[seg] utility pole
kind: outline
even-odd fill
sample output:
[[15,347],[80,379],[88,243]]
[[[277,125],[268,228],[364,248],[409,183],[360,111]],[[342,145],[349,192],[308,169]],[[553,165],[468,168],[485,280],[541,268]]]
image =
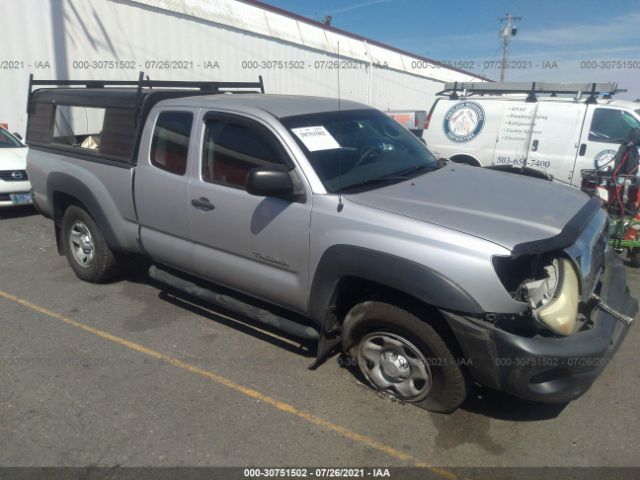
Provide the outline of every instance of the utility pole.
[[497,19],[501,22],[502,27],[500,31],[500,36],[503,42],[503,54],[500,79],[501,82],[505,80],[505,76],[508,63],[508,51],[510,38],[516,35],[518,30],[515,26],[516,22],[520,21],[523,17],[514,17],[508,12],[505,17]]

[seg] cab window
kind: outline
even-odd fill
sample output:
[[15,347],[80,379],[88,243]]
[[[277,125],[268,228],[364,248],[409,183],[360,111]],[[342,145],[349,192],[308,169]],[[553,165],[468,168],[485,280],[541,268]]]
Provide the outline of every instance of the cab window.
[[236,188],[244,188],[248,172],[252,169],[262,167],[285,166],[284,154],[276,138],[262,126],[249,121],[221,116],[206,119],[206,124],[201,172],[203,180],[210,183],[217,183]]
[[153,165],[161,169],[177,175],[184,175],[186,171],[188,151],[191,129],[193,121],[193,113],[174,111],[161,112],[157,120],[154,131],[151,146],[150,158]]
[[588,139],[591,141],[615,143],[621,142],[629,133],[630,129],[635,128],[640,128],[640,122],[631,114],[623,110],[599,108],[594,111]]

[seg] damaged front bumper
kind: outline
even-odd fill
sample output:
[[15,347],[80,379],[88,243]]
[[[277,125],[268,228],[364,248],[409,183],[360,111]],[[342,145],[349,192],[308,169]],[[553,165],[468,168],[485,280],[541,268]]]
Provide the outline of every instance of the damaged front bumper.
[[443,312],[460,344],[469,370],[474,379],[488,387],[503,391],[525,399],[544,402],[566,402],[577,398],[586,392],[623,341],[630,326],[615,313],[634,319],[638,310],[638,303],[630,294],[626,282],[624,267],[622,261],[612,253],[607,253],[605,261],[605,268],[599,295],[603,305],[594,307],[590,314],[591,327],[565,337],[526,337],[504,331],[486,322],[474,318]]

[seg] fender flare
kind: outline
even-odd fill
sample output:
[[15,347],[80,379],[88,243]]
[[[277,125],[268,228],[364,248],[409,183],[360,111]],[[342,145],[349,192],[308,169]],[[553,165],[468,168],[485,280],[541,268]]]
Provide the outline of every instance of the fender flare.
[[482,307],[460,286],[442,274],[430,268],[407,259],[386,253],[361,247],[346,245],[334,245],[326,250],[319,261],[312,284],[309,301],[309,312],[313,321],[319,325],[323,325],[329,310],[333,303],[339,281],[346,277],[353,277],[373,282],[403,292],[435,307],[451,311],[473,314],[485,313]]
[[119,248],[120,244],[106,214],[92,191],[82,182],[73,176],[60,172],[52,172],[47,179],[47,194],[48,204],[52,206],[52,216],[56,221],[55,216],[54,197],[56,193],[62,193],[78,200],[96,223],[108,245],[113,248]]

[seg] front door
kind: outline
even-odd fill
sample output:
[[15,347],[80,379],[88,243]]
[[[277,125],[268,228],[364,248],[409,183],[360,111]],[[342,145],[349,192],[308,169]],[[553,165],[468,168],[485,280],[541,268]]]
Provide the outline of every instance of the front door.
[[576,172],[573,183],[576,187],[580,185],[580,169],[600,169],[607,170],[612,168],[614,157],[624,138],[628,135],[631,128],[640,128],[640,120],[628,111],[613,107],[594,105],[590,105],[588,110],[575,168]]
[[223,285],[301,312],[306,310],[311,202],[311,195],[300,201],[250,195],[245,190],[245,179],[250,169],[261,167],[273,167],[291,170],[291,175],[296,176],[294,165],[281,143],[271,130],[259,122],[240,116],[209,112],[205,117],[201,141],[202,149],[199,174],[189,187],[191,236],[194,243],[194,270],[198,275]]

